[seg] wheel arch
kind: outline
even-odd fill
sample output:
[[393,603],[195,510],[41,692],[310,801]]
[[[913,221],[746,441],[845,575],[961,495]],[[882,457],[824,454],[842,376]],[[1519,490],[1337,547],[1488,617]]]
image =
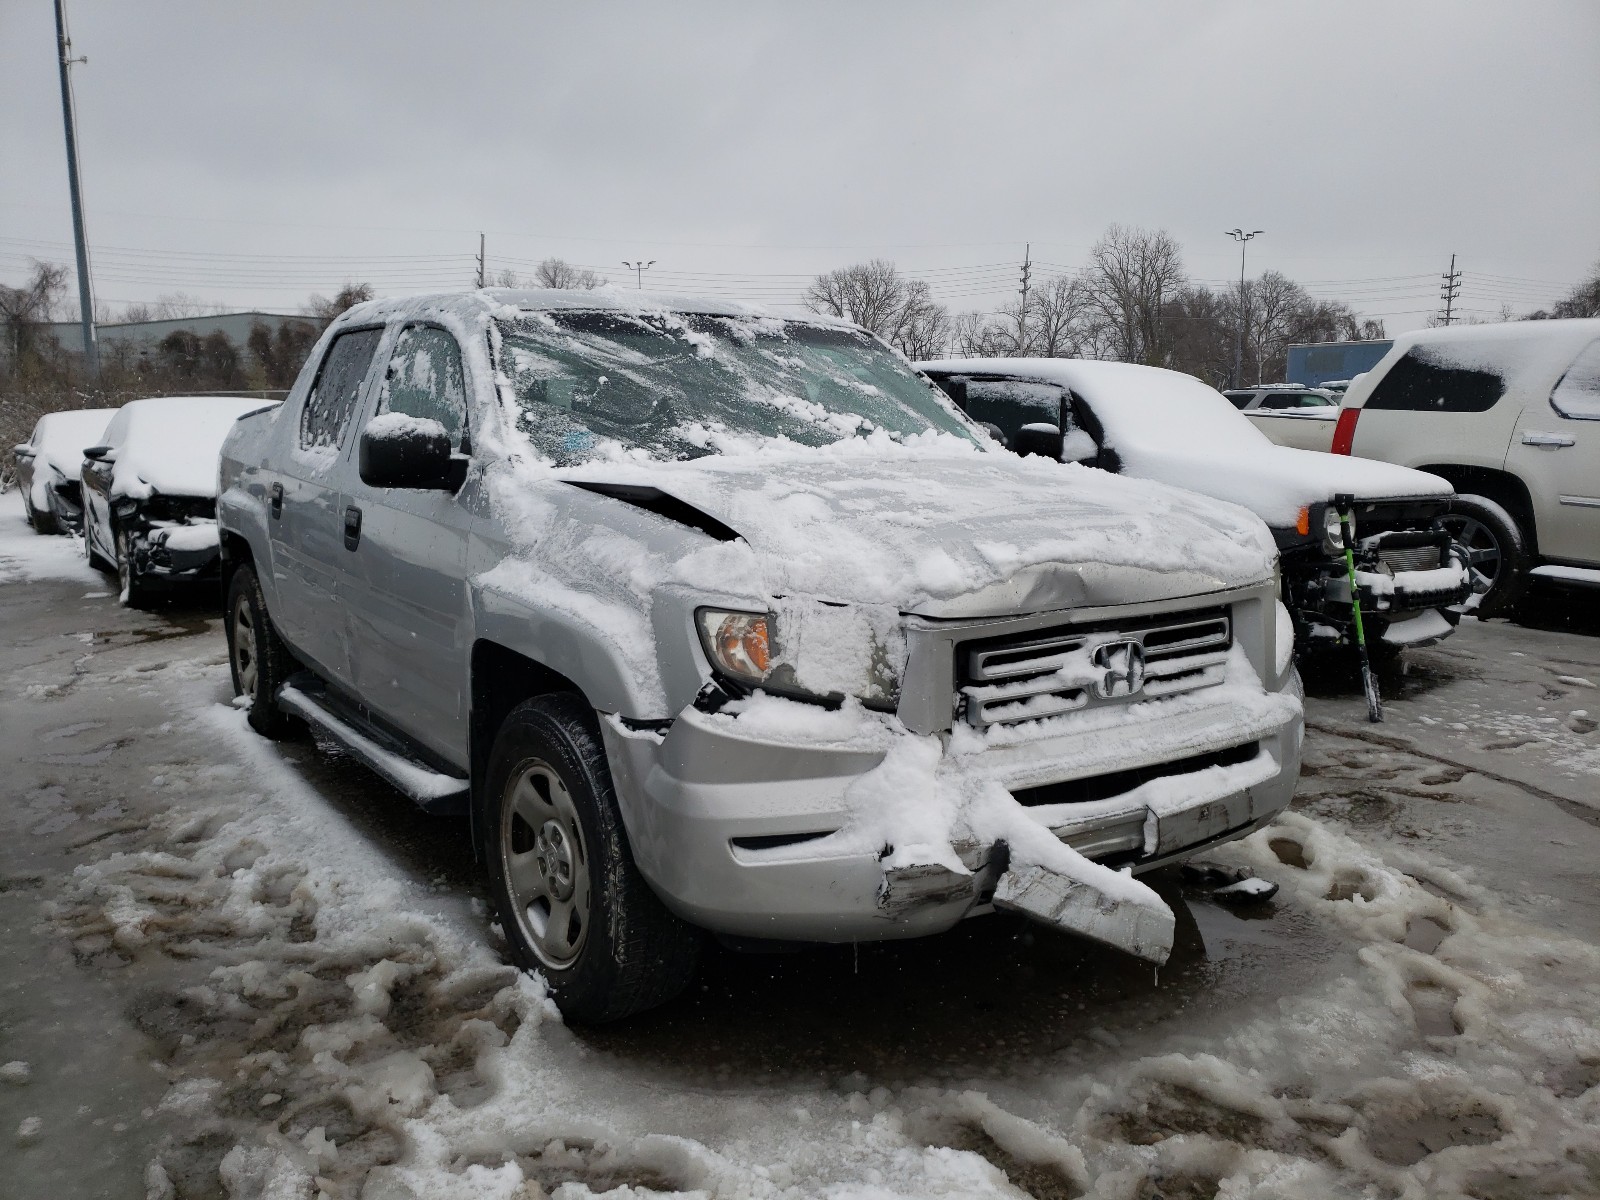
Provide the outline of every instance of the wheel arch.
[[566,693],[588,700],[581,688],[567,676],[492,639],[480,638],[472,646],[469,665],[469,766],[471,786],[474,797],[482,793],[490,753],[499,729],[513,709],[525,701],[543,695]]
[[1530,493],[1525,483],[1513,473],[1500,469],[1454,464],[1421,465],[1417,469],[1440,476],[1450,482],[1458,493],[1483,495],[1501,505],[1516,521],[1522,532],[1529,555],[1537,555],[1537,523]]

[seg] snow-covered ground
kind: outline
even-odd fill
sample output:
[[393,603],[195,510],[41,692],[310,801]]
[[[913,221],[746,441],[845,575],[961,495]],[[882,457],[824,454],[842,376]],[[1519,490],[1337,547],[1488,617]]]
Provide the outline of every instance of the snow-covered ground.
[[66,538],[34,538],[8,512],[0,523],[0,746],[10,767],[0,805],[0,957],[24,966],[0,982],[0,1064],[0,1123],[7,1184],[17,1195],[299,1198],[709,1196],[1309,1197],[1586,1195],[1600,1189],[1600,915],[1593,882],[1600,842],[1592,807],[1600,790],[1600,641],[1580,633],[1473,624],[1391,681],[1390,722],[1369,727],[1354,695],[1310,699],[1306,774],[1296,806],[1270,829],[1215,856],[1283,884],[1263,912],[1231,912],[1170,878],[1155,881],[1181,918],[1178,946],[1162,971],[996,916],[924,942],[765,958],[714,951],[688,997],[622,1028],[569,1031],[534,980],[503,966],[459,824],[423,815],[350,763],[313,746],[262,743],[231,706],[220,623],[202,609],[143,614],[120,609]]

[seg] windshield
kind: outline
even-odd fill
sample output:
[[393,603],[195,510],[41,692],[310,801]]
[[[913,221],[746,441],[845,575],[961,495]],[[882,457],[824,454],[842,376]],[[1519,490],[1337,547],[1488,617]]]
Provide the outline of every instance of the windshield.
[[782,437],[812,447],[881,430],[896,438],[937,430],[979,443],[979,437],[937,390],[927,385],[888,349],[861,331],[779,319],[675,313],[563,312],[529,313],[500,321],[502,370],[515,391],[519,425],[542,454],[559,465],[571,465],[625,450],[643,451],[655,459],[692,458],[733,448],[759,438]]

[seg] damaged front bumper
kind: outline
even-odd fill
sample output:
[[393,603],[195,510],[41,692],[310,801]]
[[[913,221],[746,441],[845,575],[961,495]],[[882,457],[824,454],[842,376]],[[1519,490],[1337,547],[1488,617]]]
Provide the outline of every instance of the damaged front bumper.
[[[602,727],[634,858],[669,908],[702,927],[739,937],[828,942],[915,937],[942,931],[968,917],[1003,907],[1017,909],[1159,961],[1166,953],[1146,914],[1109,904],[1079,883],[1039,889],[1038,873],[1010,871],[1004,845],[955,842],[965,873],[937,865],[890,866],[893,846],[867,847],[848,843],[846,790],[883,760],[882,750],[822,745],[781,745],[740,735],[737,721],[714,719],[691,708],[664,735],[606,720]],[[1032,819],[1085,858],[1109,867],[1142,872],[1258,829],[1289,804],[1297,776],[1302,722],[1279,702],[1241,713],[1236,703],[1218,701],[1103,728],[1073,731],[982,751],[982,772],[1008,789]],[[1079,908],[1075,922],[1063,909]]]
[[192,522],[156,522],[130,535],[129,543],[133,569],[145,582],[169,582],[175,584],[206,581],[220,578],[220,543],[215,522],[196,521]]
[[[1405,530],[1377,533],[1358,540],[1355,551],[1357,592],[1368,637],[1398,647],[1431,645],[1452,633],[1460,619],[1459,609],[1473,593],[1465,552],[1443,530]],[[1326,555],[1319,550],[1283,556],[1284,593],[1297,620],[1297,645],[1304,646],[1350,644],[1355,640],[1349,574],[1342,556]]]

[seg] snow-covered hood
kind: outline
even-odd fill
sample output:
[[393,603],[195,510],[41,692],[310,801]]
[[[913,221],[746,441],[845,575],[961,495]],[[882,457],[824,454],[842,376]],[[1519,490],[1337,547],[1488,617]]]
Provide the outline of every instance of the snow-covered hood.
[[37,511],[48,511],[48,488],[52,480],[52,471],[65,479],[77,480],[82,466],[84,450],[98,444],[115,412],[111,409],[58,411],[41,418],[31,443],[34,454],[30,501]]
[[931,371],[996,375],[1052,383],[1068,388],[1084,399],[1104,428],[1106,446],[1116,452],[1126,473],[1182,487],[1247,507],[1273,527],[1293,526],[1301,507],[1326,503],[1342,492],[1367,501],[1452,495],[1452,485],[1437,476],[1387,463],[1277,446],[1217,391],[1191,376],[1170,370],[1125,363],[1060,359],[969,359],[917,364]]
[[1373,460],[1279,446],[1269,442],[1219,468],[1215,460],[1202,455],[1143,445],[1118,446],[1125,468],[1142,477],[1157,479],[1247,507],[1272,526],[1293,526],[1301,507],[1327,503],[1343,492],[1365,501],[1451,496],[1454,488],[1444,479],[1422,471]]
[[857,441],[817,450],[708,458],[671,464],[597,463],[559,473],[566,479],[653,486],[719,520],[739,537],[678,565],[680,580],[765,593],[887,605],[931,616],[987,615],[1101,603],[1124,603],[1205,593],[1255,583],[1271,575],[1276,554],[1269,533],[1248,512],[1150,482],[1120,478],[1086,468],[949,445],[926,452],[895,447],[888,455]]
[[[224,397],[161,397],[129,402],[117,419],[126,422],[124,434],[117,443],[111,494],[142,499],[154,493],[184,497],[215,498],[218,492],[219,459],[222,446],[238,417],[273,405],[258,398]],[[109,433],[118,431],[115,422]]]

